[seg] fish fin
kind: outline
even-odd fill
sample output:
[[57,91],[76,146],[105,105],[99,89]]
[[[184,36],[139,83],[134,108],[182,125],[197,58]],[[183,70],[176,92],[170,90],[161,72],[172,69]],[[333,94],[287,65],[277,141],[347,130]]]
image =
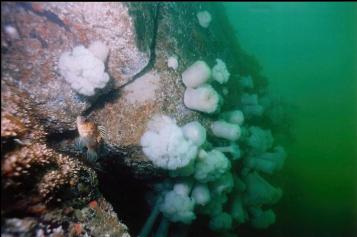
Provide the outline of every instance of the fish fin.
[[27,140],[22,140],[15,138],[14,141],[19,144],[22,145],[32,145],[30,144],[32,143]]
[[87,158],[91,163],[95,163],[97,161],[98,157],[98,156],[95,150],[91,149],[88,149],[87,152]]
[[77,149],[82,151],[84,149],[85,145],[83,139],[82,139],[79,137],[75,139],[74,144]]
[[98,126],[98,131],[99,129],[100,136],[104,138],[107,134],[106,130],[104,126]]

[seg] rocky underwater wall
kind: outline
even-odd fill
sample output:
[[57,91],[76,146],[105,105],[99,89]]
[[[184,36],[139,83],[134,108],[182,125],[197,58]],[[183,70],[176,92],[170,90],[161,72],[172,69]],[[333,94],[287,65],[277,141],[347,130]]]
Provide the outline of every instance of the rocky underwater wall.
[[[202,213],[212,219],[210,226],[214,231],[232,235],[245,221],[258,228],[265,228],[275,221],[275,214],[268,208],[280,198],[282,192],[269,184],[262,178],[270,174],[263,161],[277,163],[274,153],[279,149],[279,139],[273,141],[272,134],[277,137],[286,135],[289,120],[280,103],[273,100],[268,90],[268,81],[261,73],[261,68],[254,58],[242,50],[220,3],[117,3],[24,3],[2,3],[1,18],[1,86],[1,114],[2,236],[122,236],[137,235],[150,211],[144,194],[154,197],[165,196],[178,182],[200,182],[189,176],[169,178],[167,170],[158,167],[144,154],[140,141],[154,115],[160,114],[168,116],[180,127],[192,121],[198,121],[207,132],[207,141],[201,148],[209,152],[218,147],[239,146],[241,154],[235,160],[229,152],[220,152],[231,165],[216,180],[225,176],[231,176],[231,185],[216,197],[226,200],[218,203],[222,210],[219,214]],[[223,83],[210,78],[208,82],[219,97],[219,107],[212,113],[206,113],[188,108],[184,98],[186,87],[182,81],[182,73],[196,61],[204,61],[211,70],[218,63],[217,58],[225,64],[227,80]],[[233,124],[241,130],[240,138],[231,140],[217,136],[212,126],[218,120]],[[200,210],[192,210],[198,223],[185,233],[180,233],[175,225],[165,230],[180,235],[195,235],[206,219],[200,219]],[[90,150],[89,140],[101,143],[95,149],[97,160],[92,162],[86,158],[86,150]],[[235,124],[234,119],[223,114],[243,109],[244,123]],[[82,135],[78,116],[85,116],[94,130],[85,127]],[[85,136],[86,148],[78,147],[78,138]],[[205,181],[201,184],[208,185],[213,198],[213,183]],[[157,189],[168,180],[167,188]],[[206,228],[207,236],[214,234]],[[235,205],[235,215],[230,212]],[[204,12],[202,19],[197,15]]]

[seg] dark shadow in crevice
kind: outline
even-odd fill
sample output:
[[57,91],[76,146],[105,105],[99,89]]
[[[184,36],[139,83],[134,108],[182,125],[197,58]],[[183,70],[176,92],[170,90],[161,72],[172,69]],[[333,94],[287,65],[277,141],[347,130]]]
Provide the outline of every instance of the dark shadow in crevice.
[[127,171],[121,170],[119,174],[114,175],[113,173],[98,173],[99,189],[107,201],[111,203],[115,212],[117,213],[119,220],[128,226],[130,234],[133,236],[137,236],[137,235],[144,224],[151,210],[150,206],[148,205],[145,197],[150,188],[148,184],[142,180],[134,179],[132,175]]

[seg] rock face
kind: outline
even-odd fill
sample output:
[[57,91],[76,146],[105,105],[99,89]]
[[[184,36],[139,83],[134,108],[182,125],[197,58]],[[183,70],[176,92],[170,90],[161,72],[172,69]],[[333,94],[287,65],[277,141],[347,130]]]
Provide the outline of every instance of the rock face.
[[[149,120],[155,113],[163,113],[176,119],[179,125],[198,119],[206,128],[212,118],[186,108],[183,103],[184,86],[181,80],[181,73],[194,62],[201,59],[213,66],[217,57],[224,59],[232,76],[226,87],[212,85],[226,99],[223,108],[228,108],[235,102],[232,98],[239,92],[228,88],[237,88],[237,75],[251,75],[257,87],[265,85],[266,81],[260,74],[260,68],[254,59],[242,51],[237,44],[228,22],[219,4],[188,3],[99,3],[1,3],[2,35],[1,39],[2,55],[2,124],[1,129],[2,145],[2,188],[5,194],[2,199],[2,210],[14,218],[5,220],[5,234],[16,234],[10,231],[18,225],[27,226],[28,231],[41,231],[33,228],[34,218],[14,219],[20,210],[30,215],[34,213],[39,216],[69,207],[83,211],[88,202],[102,197],[97,190],[97,179],[94,171],[79,157],[83,156],[74,145],[76,134],[75,120],[78,115],[85,115],[106,129],[104,149],[99,155],[104,168],[109,167],[113,174],[127,171],[136,178],[144,179],[163,175],[143,155],[139,142]],[[103,41],[109,47],[109,57],[106,63],[106,70],[111,78],[111,84],[103,93],[91,98],[82,97],[74,92],[59,73],[57,64],[61,54],[80,44],[86,47],[95,40]],[[94,235],[109,223],[108,236],[125,236],[126,229],[106,206],[110,205],[103,199],[98,207],[102,216],[98,225],[92,230],[93,220],[82,220],[78,225],[70,218],[68,226],[57,222],[58,231],[67,234],[74,228],[76,233],[81,230]],[[201,28],[195,14],[202,10],[211,11],[212,21],[208,28]],[[167,59],[174,55],[179,59],[177,70],[167,67]],[[229,97],[224,94],[228,89]],[[56,217],[65,216],[59,213]]]
[[57,129],[62,129],[74,128],[74,118],[90,106],[91,102],[78,96],[58,73],[57,63],[61,54],[80,44],[87,46],[92,42],[98,40],[107,44],[110,49],[110,57],[107,63],[107,70],[116,84],[120,86],[126,82],[145,67],[148,63],[151,54],[149,45],[150,41],[140,43],[142,51],[137,47],[135,25],[126,5],[121,3],[29,3],[10,3],[2,5],[2,21],[4,25],[14,27],[18,32],[20,36],[17,40],[6,39],[6,35],[2,40],[2,47],[5,46],[7,52],[3,54],[4,63],[1,69],[11,71],[13,77],[20,81],[22,86],[40,103],[41,110],[51,125],[58,124]]
[[[164,113],[177,119],[179,124],[196,119],[207,125],[209,119],[185,107],[182,99],[185,88],[181,81],[181,73],[196,60],[203,59],[213,66],[216,58],[224,58],[233,77],[249,73],[254,75],[254,80],[264,82],[259,73],[259,68],[252,58],[248,56],[236,45],[227,21],[222,12],[213,10],[219,6],[204,5],[197,3],[64,3],[4,3],[2,13],[3,26],[12,26],[19,32],[19,38],[13,39],[5,33],[2,39],[3,59],[2,69],[8,73],[19,82],[19,86],[29,93],[39,108],[47,128],[52,131],[63,132],[75,130],[75,118],[83,113],[88,115],[107,130],[106,143],[117,148],[122,148],[127,152],[134,153],[136,156],[125,156],[123,163],[136,171],[137,161],[147,164],[144,156],[140,155],[138,144],[147,122],[156,113]],[[92,41],[101,40],[109,46],[110,54],[106,65],[112,84],[106,94],[93,98],[84,98],[75,93],[60,75],[57,66],[60,55],[78,45],[82,44],[87,47]],[[209,28],[203,28],[199,25],[196,14],[203,7],[212,12],[212,22]],[[173,55],[177,55],[179,64],[178,69],[174,70],[167,66],[167,59]],[[222,94],[223,88],[215,88]],[[234,80],[229,80],[233,82],[228,87],[234,86]],[[227,27],[220,27],[226,23]],[[65,151],[69,147],[62,147]]]

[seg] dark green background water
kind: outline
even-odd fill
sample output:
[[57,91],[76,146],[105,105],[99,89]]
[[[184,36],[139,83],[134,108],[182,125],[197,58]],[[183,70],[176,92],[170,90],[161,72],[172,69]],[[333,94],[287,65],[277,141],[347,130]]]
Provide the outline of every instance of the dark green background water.
[[280,185],[284,190],[284,197],[276,207],[277,223],[262,235],[267,236],[357,236],[357,92],[357,3],[224,3],[227,13],[237,32],[241,45],[246,51],[255,55],[264,69],[264,73],[269,79],[273,91],[284,96],[286,100],[299,107],[294,115],[296,141],[288,148],[289,157],[279,179],[275,183]]

